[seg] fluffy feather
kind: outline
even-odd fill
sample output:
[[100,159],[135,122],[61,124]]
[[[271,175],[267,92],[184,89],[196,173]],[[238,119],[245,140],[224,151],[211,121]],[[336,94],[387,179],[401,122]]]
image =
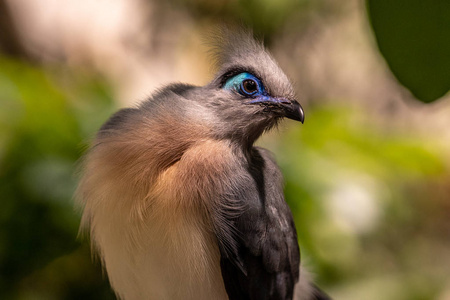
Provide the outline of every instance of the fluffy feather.
[[[100,256],[114,290],[120,298],[128,300],[155,299],[292,299],[295,285],[299,277],[299,253],[295,228],[290,210],[284,200],[281,173],[268,150],[252,147],[255,141],[264,131],[273,127],[286,114],[282,107],[296,102],[291,84],[274,60],[264,49],[261,43],[254,41],[248,32],[225,36],[218,45],[217,57],[220,67],[218,74],[208,86],[200,87],[183,84],[174,84],[162,89],[138,107],[121,110],[103,125],[83,162],[84,171],[77,193],[77,200],[83,208],[81,229],[89,232],[95,252]],[[239,94],[223,88],[223,84],[230,75],[242,71],[249,72],[258,77],[269,93],[264,97],[280,97],[284,104],[261,103],[249,106]]]

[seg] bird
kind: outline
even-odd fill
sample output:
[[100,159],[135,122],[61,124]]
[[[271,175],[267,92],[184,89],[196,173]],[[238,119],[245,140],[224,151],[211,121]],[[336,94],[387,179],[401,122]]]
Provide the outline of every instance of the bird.
[[304,110],[296,99],[292,84],[270,53],[265,48],[263,42],[254,38],[251,30],[229,31],[223,30],[212,45],[217,71],[213,79],[204,86],[174,83],[157,90],[152,96],[134,107],[118,110],[100,129],[81,163],[82,175],[75,195],[82,212],[80,231],[89,233],[94,253],[100,257],[111,286],[118,298],[123,300],[162,299],[230,300],[243,299],[253,300],[328,299],[300,269],[300,253],[293,216],[284,198],[282,174],[271,151],[255,146],[256,139],[286,118],[304,123]]

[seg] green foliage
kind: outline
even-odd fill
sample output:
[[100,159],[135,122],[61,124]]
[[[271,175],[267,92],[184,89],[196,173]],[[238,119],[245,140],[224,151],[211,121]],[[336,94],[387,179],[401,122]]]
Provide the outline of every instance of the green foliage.
[[[444,150],[439,141],[388,126],[381,126],[381,120],[372,117],[363,109],[352,109],[347,106],[311,107],[307,112],[307,119],[304,125],[294,124],[275,143],[273,139],[266,141],[267,146],[275,150],[277,159],[282,167],[286,182],[285,195],[295,217],[303,257],[318,275],[322,285],[337,285],[336,290],[328,289],[332,295],[340,295],[344,299],[433,299],[447,284],[440,275],[450,266],[450,261],[446,259],[437,264],[421,257],[441,255],[441,247],[448,247],[450,243],[441,244],[446,231],[450,229],[450,224],[446,221],[449,216],[444,207],[449,194],[436,192],[446,186],[449,175]],[[354,285],[352,292],[345,292],[346,282]],[[429,274],[427,278],[422,277],[420,271]],[[386,280],[386,273],[393,274]],[[420,254],[416,250],[420,246]]]
[[449,74],[450,66],[450,1],[444,0],[431,0],[427,1],[415,0],[399,0],[395,1],[385,0],[367,0],[368,12],[378,45],[382,54],[394,74],[401,83],[412,92],[415,97],[424,102],[432,102],[446,94],[450,88],[450,78]]
[[[0,212],[0,299],[35,299],[40,295],[47,299],[73,299],[69,295],[78,295],[83,289],[80,284],[100,287],[103,283],[99,278],[98,271],[90,267],[80,269],[81,265],[62,270],[56,277],[51,266],[56,258],[67,255],[75,259],[84,260],[75,252],[79,245],[76,239],[79,219],[73,210],[72,197],[76,183],[74,170],[81,153],[81,146],[93,132],[92,128],[87,129],[80,124],[93,124],[86,119],[95,119],[96,126],[111,112],[112,104],[104,85],[93,79],[84,80],[71,76],[41,70],[15,60],[0,58],[0,150],[0,193],[2,197],[2,208]],[[56,279],[69,282],[78,267],[79,279],[58,296],[57,291],[52,291],[50,296],[45,286]],[[85,274],[92,274],[92,280],[83,283]],[[49,274],[48,278],[37,274]],[[64,83],[64,78],[71,84]],[[76,97],[78,102],[72,102]],[[85,256],[89,262],[89,256]]]
[[323,1],[300,0],[264,0],[260,1],[256,0],[218,1],[190,0],[171,0],[164,3],[169,3],[177,7],[181,7],[192,15],[197,19],[207,19],[221,22],[220,25],[224,23],[243,25],[252,29],[257,36],[264,37],[265,44],[270,44],[279,32],[279,29],[286,25],[286,21],[294,19],[296,15],[307,10],[311,7],[323,5]]

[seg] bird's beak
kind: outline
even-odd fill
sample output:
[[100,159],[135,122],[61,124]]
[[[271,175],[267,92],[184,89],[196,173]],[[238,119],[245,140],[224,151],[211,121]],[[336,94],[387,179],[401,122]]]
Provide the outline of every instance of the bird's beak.
[[291,100],[284,98],[280,98],[267,96],[263,96],[254,99],[246,104],[258,104],[267,106],[267,108],[277,108],[282,110],[284,117],[304,123],[304,113],[303,109],[299,103],[295,100]]
[[285,117],[298,121],[300,121],[303,125],[304,121],[304,112],[302,106],[295,100],[288,100],[286,103],[282,103],[282,107],[285,113]]

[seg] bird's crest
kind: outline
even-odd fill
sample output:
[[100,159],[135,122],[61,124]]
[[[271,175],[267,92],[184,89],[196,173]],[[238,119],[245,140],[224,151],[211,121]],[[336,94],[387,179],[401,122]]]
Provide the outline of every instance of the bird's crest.
[[241,60],[245,60],[249,55],[253,55],[257,53],[266,53],[262,40],[255,39],[252,30],[243,27],[233,26],[222,26],[211,31],[206,38],[206,43],[210,49],[209,53],[216,68],[220,69],[227,65],[238,64]]
[[207,38],[207,42],[210,46],[210,54],[217,70],[215,82],[219,82],[222,87],[230,75],[235,75],[244,72],[250,73],[260,79],[266,88],[266,92],[273,96],[284,97],[291,99],[295,99],[295,94],[289,80],[270,53],[265,48],[262,40],[255,38],[251,30],[240,27],[220,27],[210,33]]

